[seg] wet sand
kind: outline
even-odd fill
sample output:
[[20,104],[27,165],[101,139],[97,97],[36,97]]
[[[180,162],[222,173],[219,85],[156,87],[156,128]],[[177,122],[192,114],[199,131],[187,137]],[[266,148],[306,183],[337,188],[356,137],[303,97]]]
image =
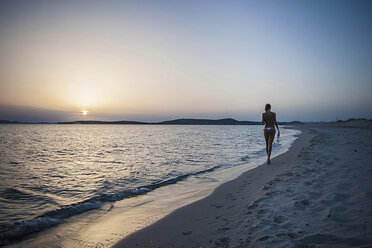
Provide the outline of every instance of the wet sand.
[[220,186],[208,197],[176,210],[155,223],[134,233],[117,243],[114,247],[370,247],[372,243],[372,179],[372,169],[370,165],[372,158],[372,122],[354,122],[328,125],[309,125],[297,126],[302,132],[289,151],[273,159],[271,165],[264,164],[243,174],[239,177]]

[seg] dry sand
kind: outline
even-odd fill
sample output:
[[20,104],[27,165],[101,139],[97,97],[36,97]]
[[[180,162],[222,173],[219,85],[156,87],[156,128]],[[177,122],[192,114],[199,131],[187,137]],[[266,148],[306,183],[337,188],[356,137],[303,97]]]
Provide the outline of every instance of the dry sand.
[[210,196],[179,209],[155,223],[132,234],[115,245],[115,247],[308,247],[372,247],[372,128],[371,121],[328,125],[310,125],[298,126],[303,133],[288,152],[273,159],[271,165],[262,165],[243,174],[239,177],[218,187]]

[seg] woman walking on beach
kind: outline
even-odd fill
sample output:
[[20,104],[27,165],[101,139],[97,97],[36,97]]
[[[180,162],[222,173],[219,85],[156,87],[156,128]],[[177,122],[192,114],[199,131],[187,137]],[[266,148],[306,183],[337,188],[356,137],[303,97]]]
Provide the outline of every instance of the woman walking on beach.
[[265,113],[262,114],[262,124],[266,125],[265,126],[264,129],[264,133],[266,144],[266,150],[268,158],[267,157],[267,162],[268,166],[271,163],[270,158],[272,149],[272,145],[274,140],[275,134],[275,129],[274,124],[278,130],[278,136],[280,136],[280,133],[278,125],[276,119],[276,114],[273,112],[271,112],[271,106],[270,104],[266,104],[265,109]]

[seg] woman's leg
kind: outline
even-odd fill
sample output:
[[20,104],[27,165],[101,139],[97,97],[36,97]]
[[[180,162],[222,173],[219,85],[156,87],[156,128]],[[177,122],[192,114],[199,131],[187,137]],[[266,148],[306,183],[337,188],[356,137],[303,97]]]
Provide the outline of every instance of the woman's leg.
[[272,146],[275,136],[275,130],[274,132],[270,132],[268,139],[268,164],[272,163],[271,162],[270,158],[271,156]]
[[[264,130],[264,134],[266,145],[266,151],[268,157],[269,155],[269,132],[266,130]],[[268,160],[269,162],[269,159]]]
[[269,135],[267,131],[265,129],[264,134],[266,145],[266,152],[268,156],[268,149],[269,139]]

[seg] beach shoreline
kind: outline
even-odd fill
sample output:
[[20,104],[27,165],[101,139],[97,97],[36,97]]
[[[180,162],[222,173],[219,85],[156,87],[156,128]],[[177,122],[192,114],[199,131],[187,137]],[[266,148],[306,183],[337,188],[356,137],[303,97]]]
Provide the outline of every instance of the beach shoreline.
[[[371,245],[371,213],[368,207],[371,203],[371,182],[366,182],[372,171],[368,166],[371,155],[371,123],[342,123],[322,125],[300,125],[295,127],[303,132],[287,152],[274,158],[270,166],[263,164],[218,187],[207,197],[178,209],[156,222],[130,235],[117,243],[112,247],[292,247],[296,246],[311,247],[347,247]],[[354,167],[358,166],[358,170],[350,168],[351,162]],[[363,188],[357,183],[363,183]]]

